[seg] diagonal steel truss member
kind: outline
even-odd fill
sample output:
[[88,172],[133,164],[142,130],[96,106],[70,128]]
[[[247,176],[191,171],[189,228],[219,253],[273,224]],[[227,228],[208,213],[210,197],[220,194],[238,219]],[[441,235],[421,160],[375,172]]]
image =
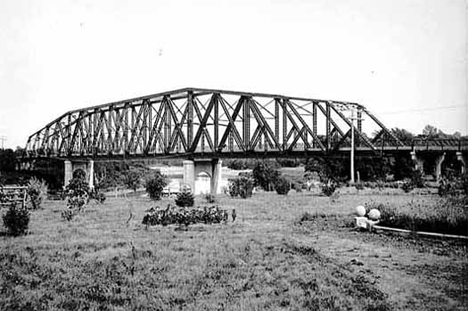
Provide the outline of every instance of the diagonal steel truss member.
[[[196,157],[200,156],[219,157],[244,156],[258,154],[265,156],[272,156],[310,154],[322,154],[349,151],[351,147],[351,127],[354,127],[356,150],[375,152],[386,150],[398,150],[406,147],[389,129],[364,107],[356,103],[266,94],[192,88],[183,89],[161,93],[67,112],[29,137],[26,147],[26,156],[30,158],[47,157],[65,158],[82,157],[105,158],[124,157]],[[362,129],[367,126],[377,134],[371,139]],[[350,122],[351,109],[357,113],[357,122]]]

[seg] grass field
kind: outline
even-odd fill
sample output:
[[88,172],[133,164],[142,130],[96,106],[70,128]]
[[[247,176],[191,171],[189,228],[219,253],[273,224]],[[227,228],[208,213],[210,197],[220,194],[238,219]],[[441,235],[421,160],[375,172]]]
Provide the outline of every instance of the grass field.
[[[354,231],[344,225],[350,221],[353,208],[368,201],[402,203],[421,198],[431,203],[431,196],[361,194],[343,194],[335,202],[313,193],[303,192],[282,197],[273,193],[258,193],[246,200],[220,196],[218,204],[225,209],[236,209],[238,217],[234,223],[211,225],[194,225],[187,228],[174,226],[145,228],[141,223],[145,210],[154,205],[164,206],[174,201],[168,198],[155,203],[146,198],[110,198],[102,205],[93,203],[70,223],[60,218],[65,201],[47,201],[43,209],[32,212],[29,235],[15,238],[0,235],[0,310],[464,310],[468,304],[466,243],[403,238]],[[317,216],[314,221],[299,221],[306,212]],[[196,203],[205,204],[200,196]]]

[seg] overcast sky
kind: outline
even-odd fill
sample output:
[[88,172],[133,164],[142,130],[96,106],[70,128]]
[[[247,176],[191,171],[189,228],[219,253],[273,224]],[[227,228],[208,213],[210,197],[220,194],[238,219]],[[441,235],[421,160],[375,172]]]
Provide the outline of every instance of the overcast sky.
[[5,147],[25,146],[28,136],[62,114],[73,109],[185,87],[198,87],[269,93],[360,102],[391,128],[398,127],[420,134],[425,124],[431,124],[448,133],[459,131],[468,134],[468,0],[376,0],[192,1],[35,1],[2,0],[0,4],[0,136],[6,136]]

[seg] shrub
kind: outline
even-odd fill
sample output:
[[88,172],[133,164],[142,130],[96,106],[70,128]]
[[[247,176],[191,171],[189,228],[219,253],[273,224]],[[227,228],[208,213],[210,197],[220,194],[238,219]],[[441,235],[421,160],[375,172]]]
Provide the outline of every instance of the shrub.
[[358,182],[357,184],[356,182],[354,186],[358,192],[364,189],[364,183]]
[[82,178],[78,177],[74,177],[76,178],[71,179],[65,190],[66,196],[71,197],[85,197],[89,196],[89,186],[87,182]]
[[468,185],[468,179],[466,175],[461,177],[442,178],[439,182],[438,190],[438,194],[441,196],[446,196],[467,195]]
[[[161,225],[165,226],[171,224],[178,224],[187,226],[191,224],[200,223],[210,224],[215,223],[227,222],[229,214],[226,210],[219,209],[218,206],[210,206],[200,207],[193,209],[177,208],[168,204],[167,209],[162,209],[159,207],[151,208],[144,217],[142,223],[148,226],[151,225]],[[235,218],[235,210],[233,210],[233,222]]]
[[47,186],[45,182],[45,181],[32,177],[28,182],[27,187],[27,192],[31,200],[32,208],[37,210],[40,206],[43,200],[46,198],[47,194]]
[[231,197],[234,197],[239,196],[244,199],[252,196],[254,186],[254,182],[253,178],[249,175],[243,175],[229,181],[229,193]]
[[146,191],[152,200],[160,200],[162,195],[163,189],[168,185],[167,178],[166,176],[157,171],[154,176],[150,179],[146,181]]
[[432,207],[425,204],[410,202],[407,206],[396,208],[387,204],[373,205],[369,207],[366,203],[366,207],[379,209],[381,213],[381,218],[380,222],[383,226],[387,226],[415,231],[423,231],[440,233],[465,235],[468,231],[468,213],[465,206],[466,202],[465,198],[457,197],[459,198],[446,198],[438,200]]
[[98,188],[96,188],[90,192],[90,198],[93,199],[97,202],[101,204],[106,200],[106,198],[105,194],[101,192]]
[[303,188],[303,184],[298,182],[293,182],[292,185],[292,189],[293,189],[297,192],[302,192]]
[[290,189],[290,181],[286,178],[282,176],[280,176],[275,182],[274,186],[277,193],[278,194],[283,195],[287,195]]
[[88,197],[86,196],[72,196],[68,198],[67,208],[63,210],[61,216],[68,221],[72,220],[74,216],[81,212],[87,203],[88,201]]
[[190,207],[194,205],[194,196],[191,192],[187,191],[183,191],[178,194],[175,200],[176,205],[180,207]]
[[214,195],[210,193],[207,193],[205,196],[205,201],[206,199],[207,203],[215,203],[216,201],[216,199]]
[[326,183],[321,185],[321,191],[324,195],[329,197],[334,193],[337,188],[337,184],[333,181],[330,180]]
[[133,170],[129,170],[131,171],[126,172],[124,176],[124,183],[128,188],[133,190],[134,191],[138,190],[137,189],[140,185],[140,175],[137,171]]
[[410,178],[413,185],[417,188],[421,188],[425,187],[424,179],[423,177],[423,173],[419,170],[413,170]]
[[66,188],[67,203],[67,207],[62,212],[61,217],[69,221],[72,220],[75,215],[81,212],[84,207],[89,201],[90,195],[89,197],[90,192],[88,184],[83,178],[79,177],[74,177],[69,183]]
[[9,207],[7,212],[3,216],[3,224],[7,229],[9,234],[13,236],[18,236],[26,233],[29,224],[30,216],[29,212],[26,208],[20,207],[22,208],[17,208],[15,203]]
[[413,182],[409,179],[405,179],[402,185],[401,184],[401,189],[406,193],[407,193],[411,192],[414,188],[414,186]]
[[255,181],[255,185],[262,187],[266,191],[270,191],[271,185],[274,185],[280,175],[279,171],[269,164],[265,162],[260,162],[259,160],[253,169],[252,173],[254,181]]

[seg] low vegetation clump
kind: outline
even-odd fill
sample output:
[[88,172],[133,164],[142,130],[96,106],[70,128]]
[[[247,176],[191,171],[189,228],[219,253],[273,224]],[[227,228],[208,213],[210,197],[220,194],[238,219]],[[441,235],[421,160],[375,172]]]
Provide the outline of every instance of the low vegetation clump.
[[71,220],[84,209],[85,205],[88,203],[90,198],[89,195],[90,192],[88,183],[84,179],[79,177],[76,177],[71,180],[67,186],[65,191],[67,199],[67,206],[62,212],[61,217],[69,221]]
[[381,213],[380,224],[386,226],[414,231],[421,231],[448,234],[467,235],[468,229],[468,210],[466,206],[466,198],[459,198],[439,199],[435,204],[419,203],[413,201],[402,207],[397,208],[388,204],[377,203],[373,202],[366,204],[366,209],[369,210],[376,207]]
[[154,175],[153,177],[146,181],[146,191],[152,200],[159,200],[161,199],[164,188],[168,185],[167,177],[160,172],[158,170]]
[[47,192],[48,188],[46,182],[38,179],[34,177],[28,181],[27,188],[27,193],[30,198],[32,207],[33,209],[37,209],[40,208],[42,202],[47,196]]
[[[146,225],[161,225],[166,226],[172,224],[184,225],[187,226],[191,224],[201,223],[208,224],[227,222],[229,217],[227,210],[220,209],[218,206],[211,206],[199,207],[194,209],[178,208],[168,205],[166,209],[162,209],[158,206],[155,208],[151,208],[144,217],[142,223]],[[233,209],[233,221],[235,218],[235,212]]]
[[106,199],[106,197],[104,193],[102,192],[97,188],[93,189],[95,190],[90,191],[90,198],[95,200],[97,202],[101,204],[103,204]]
[[401,189],[406,193],[412,192],[411,191],[415,188],[414,184],[411,179],[405,179],[403,182],[402,186],[401,184]]
[[468,195],[468,174],[460,177],[446,177],[442,178],[439,182],[438,190],[438,194],[443,197],[445,196],[449,196]]
[[364,183],[360,182],[356,182],[354,186],[358,192],[362,190],[364,190],[365,186]]
[[215,195],[211,194],[212,193],[207,193],[205,196],[205,198],[206,202],[211,204],[216,202],[216,198]]
[[254,183],[254,179],[249,175],[241,175],[229,181],[229,194],[231,197],[235,197],[240,196],[240,197],[245,199],[251,197],[253,193]]
[[180,207],[191,207],[193,206],[195,201],[194,196],[190,191],[184,191],[179,193],[178,193],[176,198],[175,201],[176,205]]
[[287,195],[291,187],[290,186],[290,181],[286,178],[282,176],[279,176],[275,182],[275,189],[277,193],[278,194],[283,195]]
[[322,194],[329,197],[332,196],[338,187],[337,183],[333,181],[329,180],[328,182],[323,184],[320,186]]
[[258,161],[252,171],[252,175],[254,180],[255,185],[260,187],[266,191],[271,191],[273,185],[276,190],[276,183],[280,176],[280,172],[278,171],[276,166],[271,163],[264,161]]
[[11,204],[7,212],[3,216],[3,223],[5,227],[8,231],[8,235],[17,236],[25,234],[27,231],[30,219],[30,215],[28,210],[24,207],[19,207],[15,204]]

